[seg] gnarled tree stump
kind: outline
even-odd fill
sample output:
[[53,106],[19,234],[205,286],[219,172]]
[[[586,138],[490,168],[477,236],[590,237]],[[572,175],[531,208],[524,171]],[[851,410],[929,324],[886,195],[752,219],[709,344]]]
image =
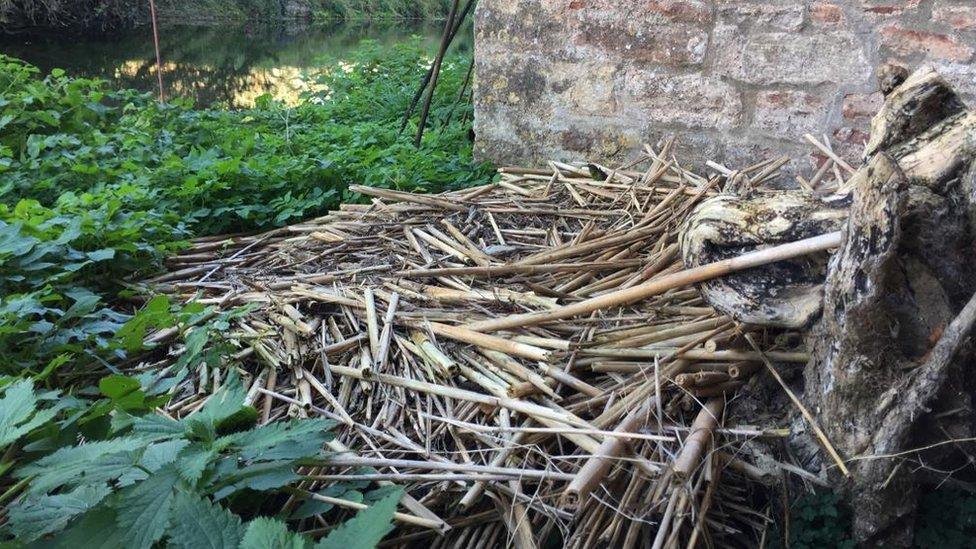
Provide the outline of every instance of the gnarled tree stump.
[[930,413],[935,402],[951,400],[954,405],[971,414],[970,391],[962,371],[973,359],[971,350],[954,347],[948,355],[934,347],[976,290],[976,200],[973,163],[976,158],[976,112],[968,110],[942,78],[930,70],[916,72],[887,96],[885,105],[872,123],[872,134],[866,150],[867,162],[852,178],[853,199],[843,245],[829,263],[822,317],[809,333],[808,344],[813,356],[805,371],[805,399],[835,446],[848,458],[855,458],[846,488],[854,513],[855,536],[861,543],[909,546],[918,482],[910,467],[889,456],[923,446],[932,439],[946,439],[952,430],[971,429],[971,421],[938,420]]

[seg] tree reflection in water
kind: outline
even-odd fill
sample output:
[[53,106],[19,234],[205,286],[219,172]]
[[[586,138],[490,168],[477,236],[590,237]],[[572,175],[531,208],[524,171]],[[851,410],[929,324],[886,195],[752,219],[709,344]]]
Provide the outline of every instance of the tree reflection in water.
[[[300,78],[304,72],[322,67],[330,59],[339,58],[366,37],[391,44],[401,41],[413,34],[422,34],[432,53],[436,48],[440,24],[434,22],[429,24],[397,22],[383,25],[296,26],[292,25],[263,26],[252,24],[230,27],[164,27],[160,33],[166,96],[192,99],[199,106],[223,104],[233,108],[252,108],[256,97],[266,93],[289,104],[295,104],[309,83]],[[156,92],[155,60],[150,29],[144,28],[109,37],[74,37],[50,34],[0,37],[0,52],[24,59],[45,71],[58,67],[73,75],[104,78],[113,82],[115,86]],[[456,45],[459,49],[471,49],[471,41],[469,36]]]

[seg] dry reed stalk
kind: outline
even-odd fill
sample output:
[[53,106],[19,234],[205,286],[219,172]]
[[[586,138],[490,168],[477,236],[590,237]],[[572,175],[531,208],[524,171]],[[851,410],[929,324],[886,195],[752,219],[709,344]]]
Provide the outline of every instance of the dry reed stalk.
[[[236,348],[231,356],[248,384],[247,399],[258,405],[262,424],[298,416],[325,417],[339,422],[329,448],[340,453],[333,465],[303,465],[302,491],[321,491],[346,478],[381,486],[395,481],[407,490],[400,506],[421,522],[401,523],[389,544],[428,542],[434,547],[480,547],[511,540],[528,545],[558,532],[569,546],[652,546],[657,533],[643,524],[666,523],[660,543],[673,544],[697,531],[722,540],[728,531],[761,530],[731,474],[713,486],[697,468],[681,485],[674,485],[676,460],[693,418],[683,406],[690,392],[729,391],[768,360],[803,363],[808,354],[802,349],[752,348],[702,298],[694,282],[832,245],[831,236],[733,260],[685,272],[678,259],[678,228],[696,203],[721,191],[719,185],[771,181],[784,160],[765,161],[741,170],[720,169],[723,178],[698,176],[678,161],[670,141],[621,167],[556,163],[544,169],[502,169],[499,183],[437,195],[352,187],[373,200],[368,204],[345,204],[330,214],[260,235],[231,235],[201,239],[167,262],[173,269],[152,281],[155,289],[183,300],[196,299],[220,309],[250,303],[254,307],[217,335]],[[206,366],[175,384],[164,412],[176,419],[198,410],[226,376],[223,369]],[[125,363],[122,368],[171,376],[182,353],[181,327],[148,336],[154,349]],[[753,436],[782,436],[781,430],[758,428],[711,429],[731,447]],[[705,522],[688,520],[688,509],[699,500],[698,485],[714,500]],[[577,518],[552,504],[582,486],[576,497]],[[316,516],[307,532],[320,537],[330,517]],[[380,470],[348,473],[356,464],[372,464]],[[289,513],[304,495],[293,494],[284,507]],[[462,518],[440,520],[461,510]]]

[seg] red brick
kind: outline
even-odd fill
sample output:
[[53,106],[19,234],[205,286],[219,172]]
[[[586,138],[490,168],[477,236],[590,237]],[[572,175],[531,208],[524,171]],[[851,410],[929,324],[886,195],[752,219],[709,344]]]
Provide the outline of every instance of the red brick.
[[933,20],[948,24],[958,30],[976,30],[976,6],[949,6],[939,5],[933,11]]
[[862,1],[863,10],[870,15],[885,17],[886,16],[895,16],[900,15],[907,11],[917,10],[920,0],[906,0],[904,1],[890,1],[886,2],[870,1]]
[[844,97],[842,109],[843,117],[848,120],[861,121],[872,118],[880,109],[883,103],[884,99],[880,92],[876,92],[871,94],[848,94]]
[[914,53],[923,53],[930,57],[955,61],[968,61],[973,55],[973,48],[947,35],[904,28],[894,23],[883,26],[880,31],[883,45],[900,55],[910,55]]
[[845,18],[843,9],[837,4],[822,2],[818,2],[812,5],[810,11],[810,16],[813,21],[823,24],[837,24],[843,22]]

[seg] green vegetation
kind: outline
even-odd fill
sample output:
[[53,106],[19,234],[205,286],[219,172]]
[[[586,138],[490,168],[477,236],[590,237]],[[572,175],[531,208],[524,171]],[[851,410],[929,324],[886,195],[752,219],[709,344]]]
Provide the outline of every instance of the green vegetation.
[[[976,534],[976,495],[952,489],[946,488],[927,492],[920,502],[915,525],[914,547],[921,549],[962,549],[972,547]],[[789,547],[798,549],[829,548],[851,548],[855,546],[851,533],[851,510],[843,506],[839,495],[824,491],[801,496],[794,502],[790,512]],[[782,530],[778,527],[773,530],[770,548],[784,547]]]
[[451,0],[311,0],[315,18],[319,20],[344,20],[348,21],[359,20],[394,19],[422,19],[427,20],[439,18],[446,18],[450,8]]
[[960,549],[972,547],[976,538],[976,494],[951,489],[944,489],[927,493],[921,502],[919,514],[916,525],[917,529],[914,545],[922,549]]
[[[789,542],[784,546],[796,549],[818,549],[823,548],[852,549],[855,545],[851,535],[851,523],[850,512],[842,506],[840,496],[830,492],[818,492],[802,496],[795,501],[790,510]],[[774,530],[770,546],[774,548],[784,547],[782,530],[778,527]]]
[[[321,78],[327,90],[290,109],[263,97],[255,108],[241,111],[195,110],[186,102],[160,104],[144,93],[107,90],[102,82],[68,77],[60,70],[42,78],[35,68],[0,55],[0,376],[0,474],[0,505],[15,501],[3,533],[8,536],[55,536],[66,545],[95,531],[112,533],[125,546],[147,547],[164,538],[173,546],[197,546],[201,538],[179,518],[194,515],[240,547],[270,547],[268,539],[303,546],[311,542],[288,532],[286,524],[329,511],[328,506],[305,503],[288,516],[264,516],[293,491],[294,464],[316,458],[324,440],[308,435],[323,432],[323,424],[300,421],[257,427],[255,410],[245,405],[228,346],[221,339],[237,311],[218,312],[195,304],[176,305],[159,296],[146,302],[132,283],[158,269],[166,255],[194,236],[267,229],[323,213],[343,200],[357,200],[347,189],[350,183],[430,192],[488,181],[489,167],[471,164],[470,107],[460,90],[468,64],[456,58],[446,62],[421,151],[410,145],[411,128],[398,137],[399,120],[427,66],[417,41],[388,51],[370,42]],[[166,401],[169,388],[202,365],[226,372],[221,390],[199,411],[177,423],[154,413]],[[112,366],[147,350],[146,333],[171,327],[184,342],[184,351],[173,370],[124,378]],[[374,504],[350,525],[333,531],[337,537],[384,535],[397,497],[388,493],[359,494],[362,486],[341,485],[345,498]]]
[[[156,0],[158,18],[163,22],[180,23],[196,23],[244,21],[272,22],[294,17],[313,17],[320,20],[429,19],[447,16],[451,0]],[[0,29],[24,27],[67,28],[84,31],[99,31],[128,28],[146,24],[150,21],[148,2],[136,2],[125,0],[0,0]]]

